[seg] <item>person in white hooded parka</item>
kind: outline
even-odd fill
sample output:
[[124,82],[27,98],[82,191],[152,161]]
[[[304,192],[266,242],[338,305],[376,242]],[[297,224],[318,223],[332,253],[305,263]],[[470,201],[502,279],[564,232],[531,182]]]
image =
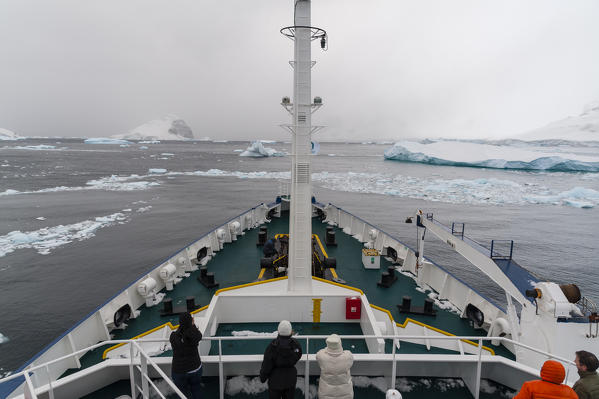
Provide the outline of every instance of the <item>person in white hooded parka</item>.
[[319,383],[318,394],[318,399],[351,399],[354,397],[353,386],[350,371],[353,364],[353,356],[351,352],[342,348],[341,341],[338,335],[332,334],[326,340],[326,347],[317,352],[316,356],[321,372]]

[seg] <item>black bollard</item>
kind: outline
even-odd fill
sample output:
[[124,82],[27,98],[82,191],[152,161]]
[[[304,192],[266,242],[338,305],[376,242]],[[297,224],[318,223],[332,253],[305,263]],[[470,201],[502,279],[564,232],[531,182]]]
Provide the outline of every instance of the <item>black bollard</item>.
[[195,298],[192,296],[188,296],[186,299],[186,307],[188,312],[194,311],[196,307],[195,304]]

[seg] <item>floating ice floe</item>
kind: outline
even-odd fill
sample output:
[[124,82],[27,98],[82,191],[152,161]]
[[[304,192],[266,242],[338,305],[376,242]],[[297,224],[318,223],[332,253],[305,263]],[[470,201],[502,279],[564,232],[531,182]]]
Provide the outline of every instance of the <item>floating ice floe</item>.
[[1,344],[8,341],[9,340],[8,337],[7,337],[1,333],[0,334],[0,344]]
[[161,143],[160,140],[141,140],[143,141],[139,141],[138,144],[159,144]]
[[277,151],[276,149],[268,147],[264,147],[263,143],[260,141],[253,141],[247,149],[240,154],[240,156],[249,157],[272,157],[285,156],[286,154]]
[[563,152],[544,152],[507,145],[495,145],[471,142],[442,140],[438,141],[429,141],[424,142],[402,141],[387,149],[384,154],[385,159],[439,165],[529,170],[570,171],[599,172],[599,154],[594,156]]
[[85,145],[86,144],[101,144],[118,145],[131,144],[131,142],[126,140],[113,138],[90,138],[84,140]]
[[149,175],[150,174],[163,174],[167,172],[167,170],[163,168],[152,168],[148,170]]
[[148,149],[148,147],[146,146],[140,146],[139,149],[144,150]]
[[34,146],[32,145],[30,146],[19,146],[11,147],[11,149],[24,150],[52,150],[56,149],[56,146],[50,145],[38,145]]
[[0,193],[0,196],[28,194],[35,194],[57,192],[66,192],[72,191],[95,190],[120,191],[133,191],[146,190],[151,187],[160,185],[160,183],[155,181],[146,181],[142,180],[138,181],[129,181],[132,180],[138,180],[147,177],[138,175],[122,176],[111,175],[111,176],[89,181],[88,181],[84,187],[79,186],[71,187],[62,186],[54,187],[32,191],[21,191],[10,189]]
[[74,241],[82,241],[93,237],[98,229],[110,226],[119,223],[125,223],[129,219],[122,213],[115,213],[107,216],[96,217],[94,220],[88,220],[68,225],[60,225],[52,227],[47,227],[34,231],[27,232],[13,231],[0,237],[0,257],[19,249],[32,248],[42,255],[47,255],[54,249]]

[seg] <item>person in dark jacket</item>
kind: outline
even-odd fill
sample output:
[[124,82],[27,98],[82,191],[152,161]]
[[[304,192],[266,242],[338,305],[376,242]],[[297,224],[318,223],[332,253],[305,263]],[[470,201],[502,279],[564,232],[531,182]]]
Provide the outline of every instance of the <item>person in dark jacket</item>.
[[172,367],[172,379],[175,384],[188,398],[197,399],[201,398],[201,387],[202,365],[198,350],[199,343],[202,338],[202,334],[194,323],[193,318],[189,312],[185,312],[179,316],[179,328],[170,334],[170,341],[173,352]]
[[581,378],[574,384],[573,388],[580,399],[599,399],[599,374],[596,372],[599,367],[599,361],[594,354],[586,351],[577,351],[576,354],[575,361],[579,374]]
[[295,365],[302,356],[302,351],[301,347],[297,341],[291,337],[292,333],[291,322],[284,320],[278,324],[278,336],[266,348],[260,372],[260,380],[265,383],[268,379],[269,399],[292,399],[294,395],[297,378],[297,372]]

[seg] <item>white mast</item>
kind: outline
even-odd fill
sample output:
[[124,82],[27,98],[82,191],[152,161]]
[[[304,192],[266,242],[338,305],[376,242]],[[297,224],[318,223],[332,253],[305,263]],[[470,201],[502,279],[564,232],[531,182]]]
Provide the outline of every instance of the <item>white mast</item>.
[[281,33],[294,40],[294,61],[290,62],[294,70],[294,90],[293,101],[291,105],[288,99],[283,99],[283,105],[292,115],[292,125],[286,126],[291,132],[293,137],[292,144],[292,169],[291,174],[290,225],[289,230],[290,234],[288,259],[289,263],[288,274],[288,291],[311,291],[312,273],[312,207],[311,200],[312,196],[311,183],[311,133],[316,130],[311,126],[311,114],[314,108],[318,108],[322,103],[313,104],[311,97],[311,68],[314,64],[311,59],[311,40],[320,39],[323,46],[325,42],[326,34],[323,30],[312,27],[310,18],[311,4],[310,0],[294,0],[294,26],[281,29]]

